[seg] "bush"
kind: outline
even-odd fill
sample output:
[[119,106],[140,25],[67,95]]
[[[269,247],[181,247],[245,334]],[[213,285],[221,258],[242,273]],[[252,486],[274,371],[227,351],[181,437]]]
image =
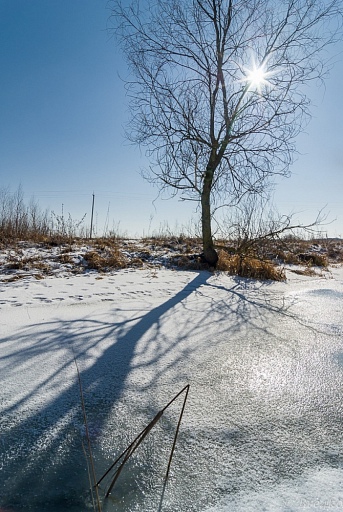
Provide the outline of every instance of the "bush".
[[27,206],[24,202],[24,195],[20,186],[17,191],[12,194],[9,189],[4,188],[0,189],[0,243],[5,244],[20,239],[30,239],[33,241],[40,241],[49,234],[50,230],[48,215],[48,211],[42,212],[37,204],[32,198]]
[[101,251],[103,252],[94,251],[90,251],[84,254],[84,258],[86,261],[89,269],[102,270],[125,268],[129,265],[124,255],[117,249],[110,249],[112,250]]
[[301,253],[297,255],[297,257],[300,262],[304,262],[305,264],[310,265],[321,267],[325,267],[325,269],[328,265],[328,261],[326,256],[321,254],[313,253]]
[[280,281],[285,280],[285,274],[284,270],[278,267],[269,261],[264,261],[254,257],[248,256],[243,256],[238,254],[230,255],[225,250],[220,250],[218,254],[219,260],[218,258],[217,269],[223,271],[227,271],[232,275],[236,275],[256,279]]
[[180,254],[174,256],[170,258],[170,263],[175,266],[182,269],[187,270],[208,270],[209,266],[201,261],[201,257],[196,255],[188,255]]

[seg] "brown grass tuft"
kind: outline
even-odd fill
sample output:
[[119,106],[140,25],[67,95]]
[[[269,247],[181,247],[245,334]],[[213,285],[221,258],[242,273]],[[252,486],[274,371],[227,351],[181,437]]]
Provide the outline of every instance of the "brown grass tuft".
[[296,274],[299,275],[308,276],[310,276],[308,277],[317,275],[316,271],[311,267],[307,267],[303,269],[298,268],[294,269],[290,269],[291,272]]
[[179,254],[170,258],[170,264],[184,270],[208,270],[209,266],[205,263],[202,262],[200,256],[192,255]]
[[309,266],[327,267],[328,265],[328,260],[326,256],[327,255],[325,255],[312,252],[310,253],[300,254],[296,255],[298,256],[298,260],[305,263]]
[[40,256],[26,257],[27,258],[22,257],[18,254],[17,256],[13,257],[9,262],[5,264],[5,269],[8,270],[24,270],[22,271],[39,270],[49,274],[50,267]]
[[104,251],[99,252],[94,250],[88,252],[84,254],[84,259],[86,260],[88,268],[103,271],[110,269],[126,268],[128,265],[127,259],[124,256],[116,247],[112,249],[108,249]]
[[245,257],[238,254],[230,255],[225,250],[219,250],[218,257],[217,270],[229,272],[232,275],[236,275],[249,278],[267,280],[281,281],[285,280],[285,273],[283,269],[275,265],[269,261],[264,261],[253,257],[247,256]]

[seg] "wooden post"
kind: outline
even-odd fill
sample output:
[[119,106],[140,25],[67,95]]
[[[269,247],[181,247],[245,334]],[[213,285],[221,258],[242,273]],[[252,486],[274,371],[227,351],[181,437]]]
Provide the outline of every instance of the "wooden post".
[[93,225],[94,206],[94,202],[95,196],[93,191],[92,198],[92,204],[91,217],[90,234],[90,239],[92,239]]

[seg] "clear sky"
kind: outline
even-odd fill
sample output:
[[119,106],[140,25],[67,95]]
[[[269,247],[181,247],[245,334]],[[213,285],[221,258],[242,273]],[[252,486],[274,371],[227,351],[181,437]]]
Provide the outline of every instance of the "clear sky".
[[[125,141],[124,126],[128,118],[124,84],[120,77],[126,77],[126,67],[115,41],[106,30],[110,13],[105,0],[0,0],[0,188],[9,186],[12,192],[21,184],[27,200],[34,195],[43,209],[48,208],[57,214],[68,213],[75,219],[81,219],[86,212],[89,221],[93,191],[95,195],[95,220],[98,235],[107,226],[132,235],[150,234],[167,223],[172,230],[197,218],[193,203],[158,199],[158,190],[142,179],[139,170],[149,165],[144,155]],[[338,219],[326,228],[330,236],[343,236],[343,120],[342,116],[343,48],[342,42],[330,51],[335,64],[324,89],[313,84],[309,92],[315,103],[312,121],[298,140],[298,149],[301,154],[292,168],[292,178],[278,182],[274,199],[281,213],[298,212],[295,218],[308,223],[325,204],[330,219]]]

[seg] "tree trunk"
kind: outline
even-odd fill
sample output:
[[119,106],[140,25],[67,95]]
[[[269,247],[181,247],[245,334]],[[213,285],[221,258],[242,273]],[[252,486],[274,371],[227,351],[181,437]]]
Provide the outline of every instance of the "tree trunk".
[[205,177],[201,197],[202,221],[203,256],[206,261],[210,266],[216,266],[218,259],[217,253],[214,248],[211,225],[211,212],[210,197],[212,181],[212,173],[207,170]]

